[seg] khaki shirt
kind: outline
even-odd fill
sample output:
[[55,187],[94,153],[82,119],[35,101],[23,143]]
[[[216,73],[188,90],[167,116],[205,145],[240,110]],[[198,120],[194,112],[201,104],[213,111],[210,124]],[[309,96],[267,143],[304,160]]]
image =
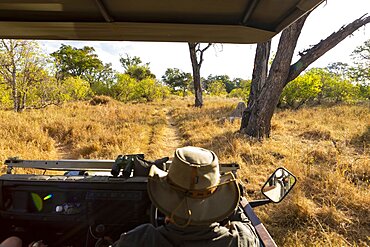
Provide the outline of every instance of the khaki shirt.
[[241,210],[237,210],[237,211],[232,218],[234,218],[225,225],[227,226],[222,226],[218,223],[213,223],[208,226],[189,226],[185,228],[178,227],[170,223],[170,224],[156,228],[150,224],[141,225],[134,229],[126,233],[123,233],[118,241],[113,244],[114,247],[130,247],[134,246],[147,247],[207,247],[259,247],[260,243],[259,239],[251,223]]

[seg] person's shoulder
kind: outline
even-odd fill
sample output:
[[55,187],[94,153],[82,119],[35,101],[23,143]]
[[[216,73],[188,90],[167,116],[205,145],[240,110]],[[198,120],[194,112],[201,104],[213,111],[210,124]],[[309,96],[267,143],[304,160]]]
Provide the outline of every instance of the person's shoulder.
[[142,224],[131,230],[127,232],[122,233],[119,240],[114,243],[113,246],[116,247],[135,246],[139,246],[143,240],[143,236],[148,234],[148,232],[152,232],[156,230],[155,229],[153,225],[149,224]]
[[150,247],[153,246],[170,246],[166,240],[159,232],[157,228],[150,224],[142,224],[131,230],[122,234],[120,238],[113,246],[117,247],[136,246]]
[[157,230],[152,224],[148,223],[146,224],[144,224],[140,225],[133,229],[128,232],[122,234],[122,235],[126,234],[130,234],[138,232],[146,232],[157,231]]

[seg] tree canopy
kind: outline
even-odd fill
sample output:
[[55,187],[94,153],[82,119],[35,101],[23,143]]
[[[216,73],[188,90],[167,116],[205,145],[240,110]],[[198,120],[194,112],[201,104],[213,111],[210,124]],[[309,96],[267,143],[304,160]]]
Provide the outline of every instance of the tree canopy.
[[174,92],[181,91],[184,97],[186,95],[186,91],[188,90],[190,85],[192,81],[192,77],[190,73],[188,73],[184,72],[177,68],[167,68],[164,75],[162,77],[162,81],[163,81],[165,85],[169,86]]
[[113,71],[110,64],[104,64],[98,57],[93,47],[87,46],[80,48],[73,47],[69,45],[62,44],[60,48],[56,51],[50,54],[54,59],[57,73],[56,74],[57,80],[63,80],[70,76],[75,77],[79,77],[89,82],[91,86],[101,83],[105,82],[106,83],[112,81]]
[[351,70],[352,74],[352,78],[353,78],[357,81],[361,82],[365,84],[370,84],[370,39],[366,41],[365,41],[363,45],[359,46],[353,51],[352,55],[355,65]]
[[151,72],[149,67],[150,63],[147,63],[143,64],[140,58],[135,56],[131,57],[127,54],[126,53],[126,57],[122,57],[119,59],[124,69],[126,74],[127,74],[131,77],[139,81],[144,79],[149,78],[155,79],[155,75]]
[[[63,45],[56,51],[51,54],[43,53],[36,41],[9,40],[1,40],[0,47],[0,106],[10,108],[16,111],[21,111],[26,108],[42,107],[52,104],[58,104],[69,101],[90,99],[93,95],[106,95],[123,102],[136,101],[151,101],[167,97],[170,93],[183,96],[195,92],[192,75],[177,68],[167,68],[160,81],[156,79],[150,69],[150,63],[143,63],[140,57],[131,57],[127,55],[120,59],[124,72],[120,73],[112,69],[111,64],[103,64],[92,47],[79,48]],[[354,50],[352,55],[353,65],[340,62],[333,63],[324,68],[313,68],[298,76],[284,87],[280,96],[277,100],[278,107],[287,107],[295,109],[304,105],[317,104],[328,102],[351,102],[370,99],[370,87],[368,78],[365,73],[368,68],[369,50],[369,40]],[[205,79],[200,77],[201,85],[208,95],[234,97],[246,101],[251,95],[255,95],[254,88],[261,89],[266,88],[261,80],[261,85],[257,85],[241,78],[230,79],[229,75],[210,75]],[[267,50],[263,50],[259,44],[260,49],[258,54],[267,54]],[[267,71],[268,62],[260,68]],[[265,78],[261,76],[254,76],[253,80]],[[282,55],[278,52],[272,61]]]
[[45,71],[46,63],[44,57],[42,56],[37,42],[32,41],[14,40],[0,40],[0,74],[5,84],[11,93],[11,98],[13,102],[13,107],[14,111],[20,111],[25,108],[28,98],[33,89],[42,85],[47,77],[47,72]]

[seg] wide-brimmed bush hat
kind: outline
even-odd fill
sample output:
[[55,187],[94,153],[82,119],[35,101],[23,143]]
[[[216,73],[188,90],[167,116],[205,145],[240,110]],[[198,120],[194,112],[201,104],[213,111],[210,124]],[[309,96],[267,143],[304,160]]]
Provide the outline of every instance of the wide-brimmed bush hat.
[[239,203],[240,195],[238,184],[236,179],[231,172],[220,176],[218,159],[214,152],[203,148],[187,146],[176,150],[171,164],[167,173],[154,165],[150,168],[148,183],[148,192],[152,202],[160,211],[171,218],[172,222],[180,226],[209,224],[218,221],[223,220],[233,212]]

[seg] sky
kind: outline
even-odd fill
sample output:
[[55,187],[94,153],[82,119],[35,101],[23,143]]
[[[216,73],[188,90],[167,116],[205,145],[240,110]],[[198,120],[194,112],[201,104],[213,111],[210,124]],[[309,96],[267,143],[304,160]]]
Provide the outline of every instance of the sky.
[[[90,46],[94,47],[96,52],[101,60],[105,63],[112,63],[113,69],[123,73],[123,69],[119,61],[120,56],[139,56],[144,63],[149,62],[151,71],[160,79],[165,72],[167,68],[178,68],[185,72],[191,73],[191,63],[187,43],[153,42],[139,42],[117,41],[112,42],[90,41],[41,41],[41,45],[45,52],[50,53],[57,51],[61,44],[68,44],[75,47],[80,48],[84,46]],[[295,52],[293,62],[299,59],[298,52],[309,48],[339,29],[343,26],[366,14],[370,15],[370,0],[327,0],[314,10],[307,19],[300,36]],[[217,44],[205,52],[204,57],[204,61],[201,68],[201,76],[206,78],[209,74],[216,75],[229,75],[230,78],[237,78],[250,79],[252,74],[256,45],[246,44]],[[329,64],[335,62],[345,62],[351,64],[352,61],[350,55],[355,48],[363,44],[366,40],[370,39],[370,24],[357,30],[353,35],[348,37],[313,63],[309,68],[316,67],[325,67]],[[272,39],[272,52],[276,51],[279,38],[279,34]]]

